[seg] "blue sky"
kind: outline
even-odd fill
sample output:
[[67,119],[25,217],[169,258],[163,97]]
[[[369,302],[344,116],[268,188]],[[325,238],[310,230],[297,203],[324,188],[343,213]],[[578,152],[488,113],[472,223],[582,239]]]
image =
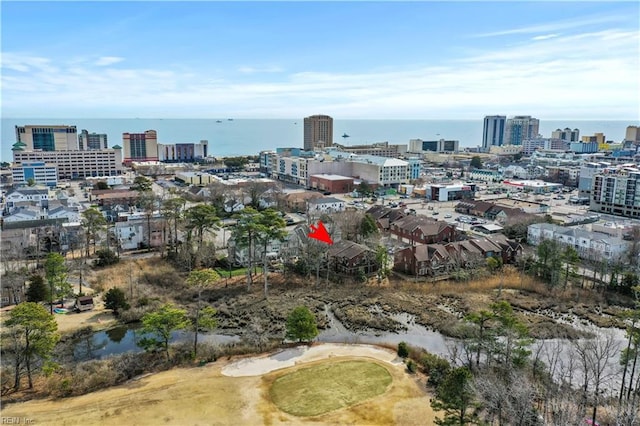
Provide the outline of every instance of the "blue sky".
[[197,118],[220,117],[253,118],[289,118],[321,113],[343,118],[475,119],[487,114],[528,114],[544,119],[638,119],[640,115],[640,8],[637,2],[221,2],[106,1],[102,2],[55,1],[0,1],[2,46],[2,117],[24,118]]

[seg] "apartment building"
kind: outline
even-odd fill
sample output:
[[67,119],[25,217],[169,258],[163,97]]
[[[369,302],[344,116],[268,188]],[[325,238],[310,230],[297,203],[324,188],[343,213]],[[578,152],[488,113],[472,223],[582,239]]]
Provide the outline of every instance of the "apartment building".
[[58,125],[26,125],[24,126],[15,126],[16,137],[16,141],[24,144],[23,149],[29,151],[35,150],[52,151],[78,150],[78,138],[76,126]]
[[558,129],[552,132],[551,138],[560,139],[571,142],[576,142],[580,141],[579,136],[579,129],[575,129],[565,128],[564,130]]
[[184,162],[186,163],[200,161],[204,159],[209,155],[208,144],[208,140],[202,140],[198,143],[186,143],[164,144],[157,144],[158,156],[158,161],[165,162]]
[[346,146],[338,144],[334,144],[333,147],[342,151],[359,155],[373,155],[392,158],[397,158],[407,153],[407,145],[397,144],[390,144],[387,141],[370,144],[366,144]]
[[448,140],[442,139],[429,141],[425,141],[420,139],[411,139],[409,142],[409,147],[408,151],[412,153],[437,152],[440,153],[457,153],[459,150],[459,140]]
[[116,176],[123,174],[122,159],[122,149],[117,145],[110,149],[91,150],[79,151],[81,150],[67,151],[31,151],[20,149],[16,149],[14,144],[13,155],[14,162],[17,167],[21,167],[23,163],[38,162],[57,165],[58,179],[80,179],[88,177],[103,176]]
[[608,168],[604,169],[599,173],[593,176],[591,197],[590,204],[590,210],[598,212],[634,218],[640,218],[640,168],[633,166],[623,165],[616,168]]

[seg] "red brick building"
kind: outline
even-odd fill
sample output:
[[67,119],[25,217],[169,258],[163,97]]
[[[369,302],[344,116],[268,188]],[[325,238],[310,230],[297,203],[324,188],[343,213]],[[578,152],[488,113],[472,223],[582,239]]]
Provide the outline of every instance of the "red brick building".
[[330,174],[310,175],[310,184],[311,188],[329,192],[333,194],[336,194],[352,192],[354,188],[354,178]]

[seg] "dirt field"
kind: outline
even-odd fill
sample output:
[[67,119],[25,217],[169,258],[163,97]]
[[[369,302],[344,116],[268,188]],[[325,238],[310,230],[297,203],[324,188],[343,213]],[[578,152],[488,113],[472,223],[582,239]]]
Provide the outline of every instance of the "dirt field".
[[[59,400],[41,400],[9,405],[2,410],[2,416],[30,419],[37,425],[228,425],[328,424],[407,425],[433,424],[434,417],[424,385],[408,372],[392,351],[369,346],[322,344],[255,358],[242,358],[220,361],[206,366],[187,369],[177,369],[143,377],[124,385],[78,397]],[[294,371],[300,367],[339,359],[344,360],[369,359],[384,364],[394,379],[386,393],[359,404],[317,417],[301,418],[281,412],[269,399],[269,385],[282,371]]]

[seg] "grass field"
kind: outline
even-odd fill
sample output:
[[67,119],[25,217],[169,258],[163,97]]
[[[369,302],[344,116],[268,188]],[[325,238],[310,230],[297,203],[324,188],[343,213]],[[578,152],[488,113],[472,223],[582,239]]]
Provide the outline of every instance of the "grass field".
[[344,361],[336,363],[326,363],[298,370],[284,375],[276,379],[271,386],[270,393],[271,398],[275,405],[285,412],[298,416],[314,416],[352,405],[384,393],[393,379],[387,369],[377,363],[365,361]]

